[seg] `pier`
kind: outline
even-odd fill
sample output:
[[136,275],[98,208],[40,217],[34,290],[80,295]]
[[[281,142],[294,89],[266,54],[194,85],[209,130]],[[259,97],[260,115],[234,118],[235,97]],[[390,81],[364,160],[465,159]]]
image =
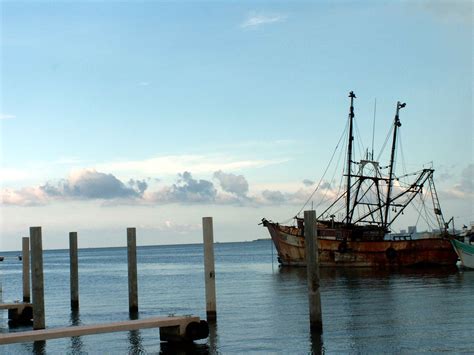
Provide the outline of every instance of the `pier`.
[[[34,330],[9,333],[0,335],[0,345],[18,343],[31,342],[104,333],[130,331],[151,328],[160,328],[160,341],[177,342],[191,342],[195,340],[204,339],[209,336],[209,327],[207,321],[191,315],[179,316],[164,316],[145,319],[138,319],[137,257],[136,248],[136,228],[127,228],[127,254],[128,276],[129,304],[130,320],[92,325],[78,325],[56,328],[46,328],[44,298],[42,232],[41,227],[30,227],[30,239],[24,237],[22,241],[23,276],[23,300],[30,300],[30,263],[29,256],[31,256],[31,266],[32,302],[16,302],[0,304],[0,309],[8,309],[8,319],[14,324],[32,324]],[[212,220],[211,216],[203,219],[204,252],[206,275],[205,279],[206,293],[207,317],[216,320],[213,243]],[[77,232],[69,232],[69,238],[71,310],[75,312],[79,311],[79,304],[78,241]]]

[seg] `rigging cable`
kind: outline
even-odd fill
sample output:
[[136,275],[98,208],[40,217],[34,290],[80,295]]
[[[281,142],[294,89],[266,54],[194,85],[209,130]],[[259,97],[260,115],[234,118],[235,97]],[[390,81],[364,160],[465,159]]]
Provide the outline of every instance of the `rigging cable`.
[[[420,199],[422,207],[421,206],[419,210],[415,205],[412,205],[418,213],[418,217],[415,226],[417,226],[419,221],[420,217],[423,219],[429,228],[432,228],[433,222],[428,220],[429,219],[428,214],[428,213],[426,210],[426,205],[423,196],[423,194],[420,194]],[[426,216],[426,217],[422,215],[423,210],[425,212]]]
[[[424,170],[418,170],[418,171],[411,173],[406,174],[404,175],[398,176],[399,179],[404,178],[409,176],[413,176],[418,175]],[[408,187],[408,185],[410,184],[406,183]]]
[[345,135],[348,127],[347,128],[348,123],[347,122],[346,127],[346,128],[339,139],[339,140],[333,152],[329,162],[324,172],[315,189],[311,194],[302,207],[297,213],[296,216],[298,216],[303,210],[319,188],[320,185],[332,162],[336,152],[339,146],[342,139]]
[[363,157],[362,158],[362,159],[366,159],[364,155],[366,150],[363,144],[363,140],[358,127],[357,122],[358,121],[354,120],[354,124],[356,133],[357,142],[359,146],[357,147],[360,149],[359,156]]
[[378,156],[377,157],[376,161],[380,161],[380,158],[383,153],[386,146],[392,134],[394,127],[392,124],[391,128],[388,133],[384,143],[380,151]]
[[[332,183],[334,179],[339,168],[339,165],[342,160],[341,158],[343,151],[341,148],[339,151],[339,155],[336,161],[339,162],[335,164],[335,168],[331,177],[330,182],[331,183]],[[320,207],[322,204],[326,202],[326,197],[330,189],[326,189],[326,190],[323,196],[320,201],[320,202],[317,203],[316,208]],[[336,195],[337,196],[339,196],[342,186],[343,173],[342,173],[338,187],[338,191]],[[345,138],[344,143],[347,142]]]
[[402,137],[401,130],[399,132],[399,145],[401,154],[402,162],[402,169],[404,174],[408,173],[407,172],[406,168],[406,164],[403,147],[402,141]]
[[374,105],[374,109],[373,126],[372,139],[372,143],[371,160],[375,159],[374,158],[374,141],[375,131],[376,113],[376,108],[377,106],[376,99],[375,97]]
[[[432,230],[436,228],[437,224],[439,227],[439,225],[434,214],[428,212],[428,210],[432,210],[431,209],[429,206],[428,209],[426,212],[427,218],[429,221],[428,225]],[[424,198],[427,199],[430,197],[432,198],[432,194],[429,191],[429,189],[426,189],[424,193],[425,193],[426,197]]]

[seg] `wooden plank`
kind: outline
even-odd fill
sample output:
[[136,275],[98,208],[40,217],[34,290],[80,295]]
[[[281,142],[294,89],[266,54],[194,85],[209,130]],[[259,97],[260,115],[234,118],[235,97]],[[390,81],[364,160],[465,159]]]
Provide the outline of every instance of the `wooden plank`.
[[14,302],[12,303],[6,303],[0,304],[0,309],[19,309],[23,308],[27,306],[32,306],[32,304],[30,303],[24,303]]
[[201,321],[199,317],[189,316],[182,316],[180,317],[158,317],[146,319],[133,320],[111,323],[91,325],[74,326],[61,328],[56,328],[19,332],[4,334],[0,334],[0,345],[15,343],[31,342],[52,339],[98,334],[103,333],[127,331],[151,328],[174,327],[180,327],[183,334],[188,323]]

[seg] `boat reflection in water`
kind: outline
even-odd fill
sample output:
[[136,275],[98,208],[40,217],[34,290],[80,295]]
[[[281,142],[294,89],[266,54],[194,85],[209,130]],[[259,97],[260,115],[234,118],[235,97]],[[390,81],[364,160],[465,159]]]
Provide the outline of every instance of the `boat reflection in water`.
[[[320,268],[320,288],[323,313],[323,336],[310,333],[308,316],[306,268],[283,267],[275,273],[274,294],[287,308],[279,310],[284,318],[308,324],[307,331],[312,353],[391,353],[429,351],[452,349],[467,351],[470,336],[467,323],[465,332],[462,331],[465,319],[456,319],[455,314],[466,311],[466,306],[458,302],[463,299],[468,302],[470,284],[474,286],[474,272],[461,272],[455,267],[443,267],[418,269],[378,270],[371,268]],[[459,343],[452,339],[436,338],[433,334],[441,334],[447,329],[456,329]],[[449,296],[456,294],[456,302],[449,302]],[[290,327],[291,322],[279,328]],[[430,345],[426,345],[427,337]]]

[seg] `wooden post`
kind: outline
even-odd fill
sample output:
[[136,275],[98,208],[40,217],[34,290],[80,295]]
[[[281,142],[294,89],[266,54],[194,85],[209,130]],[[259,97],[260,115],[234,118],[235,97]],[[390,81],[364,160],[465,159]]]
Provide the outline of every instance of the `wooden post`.
[[69,242],[70,264],[70,285],[71,307],[72,310],[79,310],[79,287],[78,264],[78,253],[77,232],[69,232]]
[[205,280],[206,309],[207,319],[209,321],[216,320],[216,301],[215,278],[214,258],[213,231],[213,222],[212,217],[203,217],[202,221],[203,225],[204,256]]
[[32,280],[33,312],[33,329],[44,329],[45,327],[44,290],[43,269],[42,237],[41,227],[30,227],[31,255]]
[[127,240],[128,262],[128,279],[129,301],[129,312],[132,313],[138,312],[138,297],[137,274],[137,268],[136,245],[136,228],[127,228]]
[[304,223],[306,251],[307,274],[308,286],[309,307],[310,319],[310,327],[311,331],[322,332],[322,322],[321,303],[319,287],[320,286],[319,275],[318,245],[316,223],[316,214],[314,210],[309,211],[304,211]]
[[23,290],[23,302],[29,303],[31,301],[30,278],[30,255],[29,250],[30,246],[28,237],[22,237],[22,268],[23,274],[22,272]]

